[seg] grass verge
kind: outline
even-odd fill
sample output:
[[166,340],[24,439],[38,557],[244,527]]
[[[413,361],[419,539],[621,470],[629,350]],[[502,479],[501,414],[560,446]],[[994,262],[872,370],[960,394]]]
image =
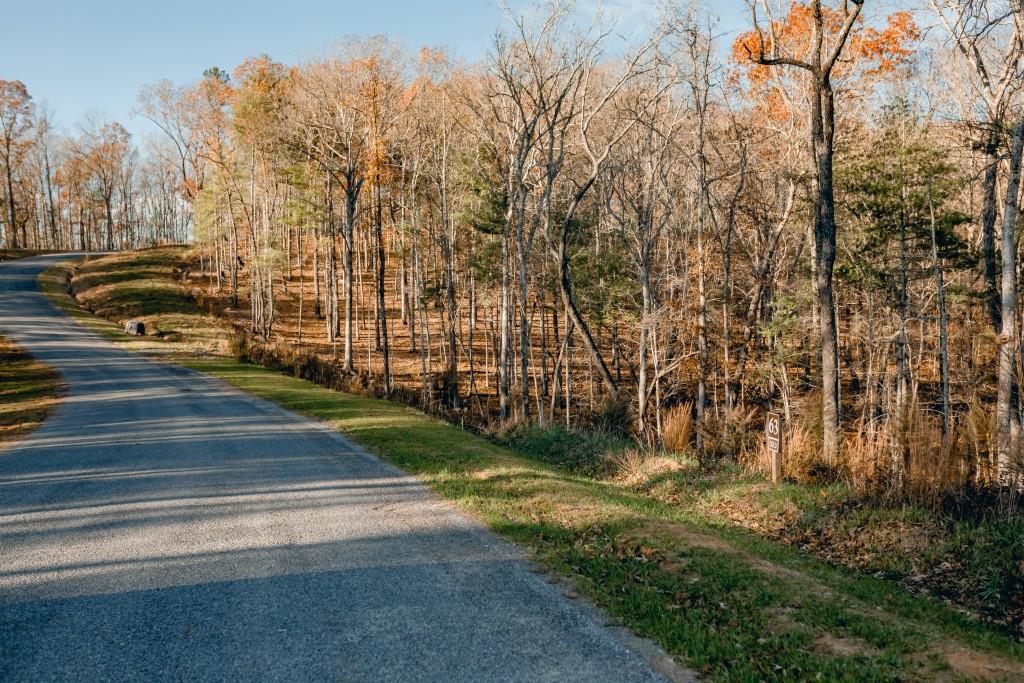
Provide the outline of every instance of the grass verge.
[[57,371],[49,366],[34,359],[5,337],[0,336],[0,450],[21,438],[42,424],[51,411],[60,403],[63,390],[63,384]]
[[[336,392],[292,377],[225,358],[176,356],[174,361],[217,377],[241,389],[329,424],[377,455],[412,474],[496,532],[532,551],[535,560],[572,581],[577,588],[636,633],[650,638],[710,680],[943,680],[1024,678],[1024,647],[994,628],[970,619],[931,598],[916,596],[891,581],[840,569],[792,548],[724,523],[712,524],[706,507],[676,503],[634,484],[579,474],[559,463],[543,462],[398,404]],[[129,348],[140,342],[79,309],[75,317]],[[74,308],[58,278],[45,287],[61,308]],[[528,439],[521,444],[527,452],[547,447]],[[693,482],[694,499],[704,499],[700,482]],[[93,286],[120,286],[100,279]],[[174,312],[199,317],[199,310]]]
[[3,248],[0,251],[0,262],[5,261],[53,253],[55,253],[51,250],[39,249]]

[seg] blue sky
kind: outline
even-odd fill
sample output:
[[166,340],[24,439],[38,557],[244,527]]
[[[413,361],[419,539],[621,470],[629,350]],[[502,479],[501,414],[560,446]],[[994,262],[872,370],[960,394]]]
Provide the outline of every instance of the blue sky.
[[[495,29],[505,21],[495,0],[223,0],[156,2],[149,0],[32,0],[12,3],[5,11],[3,38],[0,42],[0,78],[22,80],[38,103],[46,101],[56,112],[58,123],[70,133],[87,113],[118,120],[140,137],[153,129],[144,121],[131,115],[140,86],[165,78],[180,82],[196,79],[206,67],[215,65],[229,70],[248,56],[266,53],[277,60],[289,63],[300,62],[348,36],[387,33],[410,47],[426,46],[445,47],[469,61],[483,56]],[[731,32],[744,23],[743,0],[707,0],[708,6],[722,18],[722,29]],[[603,0],[609,11],[627,19],[654,3],[637,0]],[[580,1],[583,7],[598,5],[597,0]]]

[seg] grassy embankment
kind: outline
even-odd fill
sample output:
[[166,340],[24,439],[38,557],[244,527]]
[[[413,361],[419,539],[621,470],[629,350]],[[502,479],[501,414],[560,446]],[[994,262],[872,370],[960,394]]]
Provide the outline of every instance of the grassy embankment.
[[51,250],[35,249],[28,249],[0,248],[0,262],[41,255],[55,253]]
[[[176,281],[176,272],[182,265],[183,248],[166,247],[135,252],[93,257],[72,266],[62,265],[47,270],[39,278],[41,287],[57,307],[97,333],[132,350],[169,357],[189,357],[225,352],[229,331],[220,321],[200,309],[194,296]],[[128,319],[141,320],[146,326],[146,335],[138,337],[123,335],[123,323]],[[74,299],[68,296],[69,277],[73,279]]]
[[[547,463],[536,456],[551,452],[545,437],[521,439],[517,452],[401,405],[337,392],[225,357],[189,355],[188,347],[206,348],[228,334],[195,306],[186,290],[173,277],[181,249],[165,249],[96,259],[81,269],[73,284],[82,302],[117,319],[113,323],[95,318],[68,299],[61,274],[50,271],[43,284],[59,306],[87,325],[127,347],[170,354],[175,361],[216,376],[240,388],[326,422],[381,457],[411,473],[501,535],[531,550],[539,563],[571,580],[577,588],[638,634],[652,638],[667,651],[711,680],[897,680],[1024,679],[1024,647],[1001,631],[960,614],[932,598],[914,595],[893,581],[832,566],[794,548],[748,532],[724,511],[754,501],[766,512],[793,507],[802,514],[821,514],[838,490],[790,486],[773,488],[737,472],[709,475],[683,458],[669,459],[652,469],[649,462],[586,476],[579,469]],[[145,317],[159,334],[138,340],[119,333],[124,317]]]
[[34,359],[5,337],[0,336],[0,450],[37,428],[60,402],[63,386],[58,371]]

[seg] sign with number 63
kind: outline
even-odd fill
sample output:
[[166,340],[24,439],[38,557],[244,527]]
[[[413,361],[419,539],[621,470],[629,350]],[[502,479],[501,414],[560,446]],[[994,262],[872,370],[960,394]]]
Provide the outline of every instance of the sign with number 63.
[[766,437],[766,445],[768,450],[774,453],[780,452],[781,440],[781,416],[777,413],[769,412],[766,417],[765,433]]

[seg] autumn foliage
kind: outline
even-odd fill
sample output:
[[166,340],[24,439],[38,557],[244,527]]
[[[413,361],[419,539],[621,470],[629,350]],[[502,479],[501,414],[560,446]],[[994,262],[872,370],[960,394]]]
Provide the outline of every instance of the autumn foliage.
[[[784,16],[774,20],[760,31],[752,30],[739,35],[731,45],[731,58],[739,68],[734,78],[741,74],[747,81],[756,104],[771,118],[782,119],[793,114],[792,94],[785,91],[787,85],[781,82],[777,70],[756,60],[759,54],[780,54],[806,61],[813,46],[814,17],[811,3],[793,2]],[[832,76],[846,95],[868,94],[872,84],[883,79],[894,77],[900,68],[912,65],[921,33],[909,11],[891,13],[880,26],[869,25],[862,14],[857,20],[842,56]],[[834,39],[843,26],[845,15],[840,9],[821,6],[826,38]]]
[[[627,434],[645,446],[693,453],[701,463],[762,463],[759,419],[771,408],[790,422],[794,478],[848,482],[868,494],[935,501],[971,487],[995,488],[1017,455],[997,454],[992,430],[979,418],[997,402],[995,386],[1019,409],[1019,392],[996,372],[1020,331],[998,328],[1002,273],[1019,273],[1014,250],[996,247],[1018,222],[1016,132],[1021,115],[1021,40],[1013,38],[1017,10],[993,18],[999,25],[933,47],[952,67],[941,78],[972,78],[1006,64],[998,101],[978,103],[979,83],[927,82],[920,62],[927,37],[905,8],[878,20],[859,15],[863,3],[794,2],[735,39],[721,60],[715,31],[688,14],[657,21],[634,40],[580,23],[567,4],[545,4],[537,16],[514,17],[481,60],[465,65],[439,49],[408,50],[383,36],[351,40],[307,62],[289,65],[259,54],[230,69],[212,67],[187,83],[158,82],[142,90],[138,111],[159,127],[161,142],[141,148],[120,125],[100,120],[68,135],[47,134],[23,84],[0,80],[3,244],[95,249],[191,239],[199,255],[195,270],[254,343],[287,345],[337,368],[354,383],[466,424],[500,430],[516,422]],[[811,49],[820,19],[825,45],[840,47],[827,75]],[[926,425],[926,441],[911,441],[907,425]],[[957,472],[936,483],[922,472]]]

